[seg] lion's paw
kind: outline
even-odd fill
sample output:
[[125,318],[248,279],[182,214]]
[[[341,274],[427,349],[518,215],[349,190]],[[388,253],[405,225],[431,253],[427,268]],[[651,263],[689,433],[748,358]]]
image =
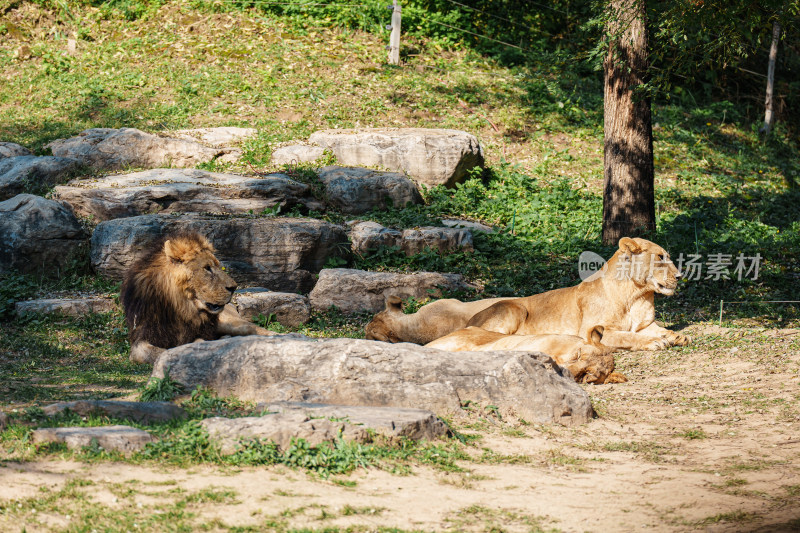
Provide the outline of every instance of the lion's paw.
[[640,348],[641,350],[652,351],[660,350],[668,347],[672,344],[669,339],[663,338],[658,338],[650,341],[646,343]]
[[691,337],[676,333],[673,333],[669,339],[673,346],[686,346],[691,343]]

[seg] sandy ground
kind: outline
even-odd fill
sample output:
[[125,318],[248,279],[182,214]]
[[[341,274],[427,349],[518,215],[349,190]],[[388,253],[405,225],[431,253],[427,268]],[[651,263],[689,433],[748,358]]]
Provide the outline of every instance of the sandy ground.
[[[618,353],[618,366],[630,379],[630,383],[587,387],[600,416],[589,424],[576,428],[518,425],[473,417],[462,429],[483,436],[468,449],[475,460],[460,463],[468,471],[454,474],[416,465],[408,476],[372,469],[326,481],[285,467],[169,469],[110,463],[89,464],[60,461],[0,464],[0,531],[36,531],[61,530],[75,524],[74,509],[90,508],[111,514],[125,510],[143,515],[172,511],[176,499],[206,492],[206,497],[188,498],[189,524],[215,530],[249,526],[259,530],[348,527],[370,531],[383,526],[426,531],[616,531],[800,531],[800,331],[792,330],[732,329],[696,326],[686,330],[695,340],[694,346],[655,353]],[[68,486],[75,488],[69,498],[82,504],[36,511],[30,502]]]

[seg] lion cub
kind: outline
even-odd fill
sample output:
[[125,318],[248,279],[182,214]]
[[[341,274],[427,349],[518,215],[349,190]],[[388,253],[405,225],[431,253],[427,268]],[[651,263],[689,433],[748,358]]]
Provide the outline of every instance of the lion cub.
[[591,330],[588,342],[578,336],[551,334],[527,335],[507,335],[471,326],[457,331],[426,344],[425,346],[447,351],[496,351],[500,350],[521,351],[538,351],[550,356],[557,364],[570,370],[576,382],[597,384],[626,382],[627,378],[619,373],[613,372],[615,364],[612,353],[614,350],[601,344],[603,326],[597,326]]
[[152,363],[166,349],[200,340],[213,340],[225,335],[275,335],[273,333],[241,318],[233,306],[228,305],[237,286],[236,282],[223,270],[209,241],[196,232],[178,234],[162,239],[143,257],[134,263],[127,272],[121,288],[121,301],[128,327],[131,346],[130,359],[138,363]]

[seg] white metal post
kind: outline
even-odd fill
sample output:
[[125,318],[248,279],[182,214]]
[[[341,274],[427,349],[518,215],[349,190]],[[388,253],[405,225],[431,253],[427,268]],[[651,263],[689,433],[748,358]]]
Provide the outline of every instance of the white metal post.
[[393,9],[390,28],[391,29],[388,59],[389,64],[398,65],[400,64],[400,43],[401,21],[401,7],[398,0],[393,0],[393,5],[388,7]]

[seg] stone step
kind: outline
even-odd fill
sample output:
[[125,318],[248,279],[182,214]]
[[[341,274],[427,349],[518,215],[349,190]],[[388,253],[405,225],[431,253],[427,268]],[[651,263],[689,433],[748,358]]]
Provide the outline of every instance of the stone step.
[[188,415],[184,409],[170,402],[144,402],[109,400],[77,400],[79,401],[61,402],[48,405],[43,408],[44,415],[53,416],[68,410],[82,416],[98,415],[121,419],[128,419],[141,424],[148,424],[186,418]]

